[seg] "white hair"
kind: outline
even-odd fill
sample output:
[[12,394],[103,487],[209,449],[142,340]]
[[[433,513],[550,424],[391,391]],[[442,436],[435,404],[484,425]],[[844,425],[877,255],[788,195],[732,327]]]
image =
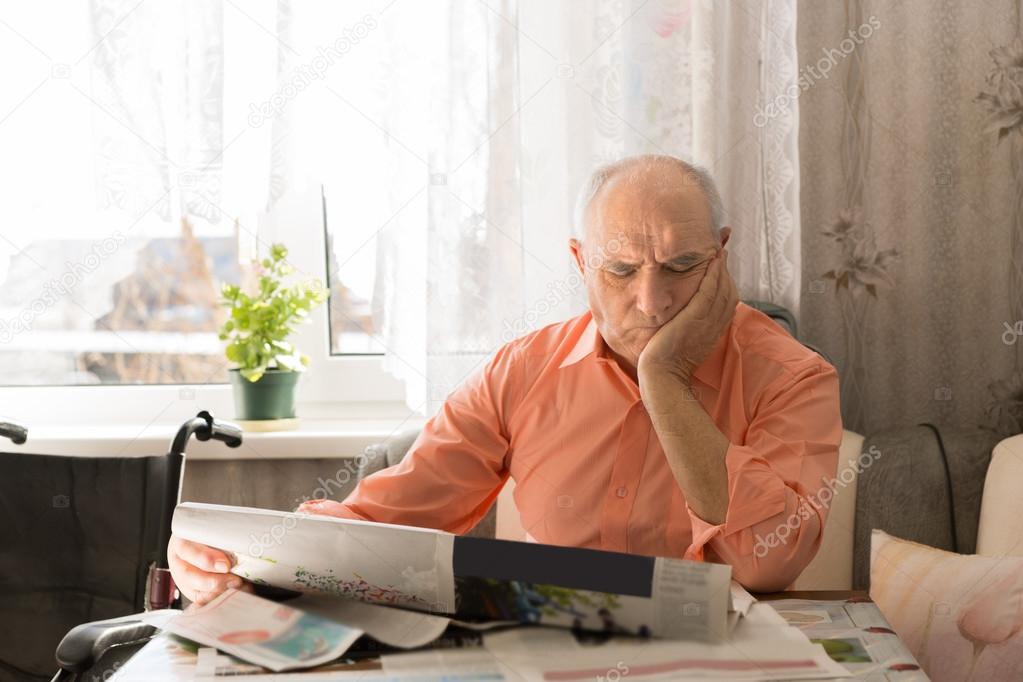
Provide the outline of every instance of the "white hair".
[[581,242],[585,233],[586,214],[591,204],[604,185],[613,177],[624,171],[646,169],[656,163],[668,163],[676,165],[682,172],[683,183],[692,182],[698,186],[708,202],[711,218],[711,229],[715,240],[720,240],[720,233],[724,219],[724,207],[715,183],[708,170],[702,167],[668,155],[647,154],[628,157],[601,166],[595,169],[578,194],[574,209],[572,235]]

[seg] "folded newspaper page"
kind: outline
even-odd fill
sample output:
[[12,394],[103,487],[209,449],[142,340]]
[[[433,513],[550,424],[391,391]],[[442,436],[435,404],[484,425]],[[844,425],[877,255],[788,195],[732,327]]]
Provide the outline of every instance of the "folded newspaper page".
[[828,653],[830,657],[858,677],[875,676],[879,679],[913,681],[928,680],[927,676],[913,656],[873,602],[862,599],[819,601],[788,599],[769,602],[790,625],[798,628],[813,642],[821,645]]
[[338,658],[364,633],[361,629],[351,627],[237,590],[229,590],[201,608],[183,613],[165,624],[164,629],[177,635],[231,654],[251,663],[276,671],[315,666]]
[[174,511],[173,531],[176,535],[223,550],[235,558],[234,573],[255,583],[309,593],[319,593],[456,617],[465,621],[507,621],[562,626],[607,633],[645,635],[672,639],[721,640],[729,633],[730,566],[568,547],[459,536],[437,530],[276,511],[185,502]]

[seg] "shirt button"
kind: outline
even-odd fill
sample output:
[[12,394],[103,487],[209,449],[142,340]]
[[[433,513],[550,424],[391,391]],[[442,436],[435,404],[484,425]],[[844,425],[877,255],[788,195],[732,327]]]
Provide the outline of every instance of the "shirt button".
[[616,489],[616,494],[619,498],[623,498],[627,496],[628,492],[627,487],[621,486]]

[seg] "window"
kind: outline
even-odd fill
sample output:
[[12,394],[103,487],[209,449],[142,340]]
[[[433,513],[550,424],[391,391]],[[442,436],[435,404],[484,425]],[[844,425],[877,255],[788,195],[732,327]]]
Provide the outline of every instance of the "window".
[[[5,70],[0,96],[0,220],[0,386],[225,383],[227,365],[217,333],[225,315],[218,303],[221,283],[241,281],[261,217],[247,199],[263,145],[276,153],[281,134],[245,118],[276,78],[278,44],[264,29],[278,20],[275,2],[242,10],[224,4],[221,25],[203,28],[201,14],[210,8],[183,10],[175,3],[127,8],[104,24],[85,5],[65,21],[53,22],[55,8],[41,2],[6,8],[0,28],[0,59],[19,68]],[[319,315],[314,322],[329,330],[329,348],[320,350],[336,356],[381,354],[384,350],[375,341],[371,305],[376,272],[374,232],[379,226],[371,193],[331,193],[328,186],[322,205],[332,220],[325,233],[322,220],[298,220],[286,205],[275,219],[290,228],[280,236],[295,253],[321,252],[311,242],[328,239],[327,262],[304,261],[331,289],[329,320]],[[336,109],[315,117],[315,98],[294,114],[309,127],[297,141],[328,140],[340,150],[324,170],[322,154],[314,174],[341,188],[365,184],[367,168],[359,158],[377,153],[380,137],[352,135],[358,112],[339,117],[333,94],[320,93],[334,100]],[[209,47],[216,65],[181,58],[180,46]],[[289,191],[302,195],[304,176],[283,177]],[[108,49],[123,61],[107,65]],[[315,25],[315,12],[302,21]],[[302,332],[311,339],[320,329]]]

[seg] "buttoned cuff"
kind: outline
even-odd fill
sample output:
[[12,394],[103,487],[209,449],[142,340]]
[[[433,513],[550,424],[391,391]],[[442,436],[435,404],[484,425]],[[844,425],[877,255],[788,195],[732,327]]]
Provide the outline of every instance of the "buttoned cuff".
[[[711,524],[699,516],[685,503],[692,527],[692,543],[683,558],[693,560],[705,560],[705,545],[717,537],[728,537],[783,512],[786,504],[786,485],[779,475],[750,447],[730,444],[726,452],[725,461],[728,479],[729,502],[724,523]],[[738,538],[742,555],[752,554],[752,533],[747,531]]]

